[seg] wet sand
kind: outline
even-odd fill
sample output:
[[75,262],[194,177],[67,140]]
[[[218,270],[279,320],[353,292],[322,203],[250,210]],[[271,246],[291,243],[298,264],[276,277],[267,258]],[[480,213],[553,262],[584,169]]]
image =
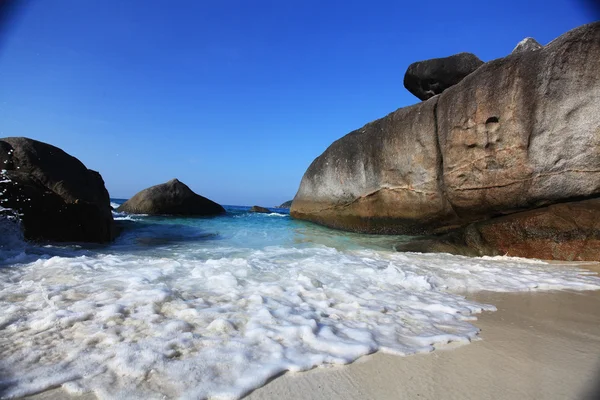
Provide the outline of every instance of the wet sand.
[[516,294],[481,293],[471,297],[479,301],[496,305],[499,311],[481,314],[475,325],[482,329],[480,340],[453,350],[438,350],[433,353],[406,357],[377,354],[363,358],[348,366],[316,369],[305,373],[286,374],[252,393],[246,399],[433,399],[581,399],[596,385],[600,385],[600,291],[573,293],[538,293]]
[[[246,400],[305,399],[533,399],[600,399],[600,291],[580,292],[478,293],[466,295],[477,301],[495,305],[499,311],[480,314],[474,324],[481,329],[480,339],[462,347],[437,349],[434,353],[402,357],[378,353],[362,358],[350,365],[319,368],[306,372],[284,374],[248,395]],[[38,400],[65,398],[66,392],[56,389],[30,397]],[[600,264],[587,264],[585,268],[600,272]],[[74,397],[79,399],[96,397],[87,395]]]

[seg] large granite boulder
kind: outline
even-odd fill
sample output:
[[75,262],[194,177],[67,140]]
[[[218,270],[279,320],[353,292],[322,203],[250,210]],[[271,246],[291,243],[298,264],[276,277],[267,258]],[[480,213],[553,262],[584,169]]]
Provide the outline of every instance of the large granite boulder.
[[519,42],[515,48],[513,49],[512,54],[530,51],[540,50],[543,46],[533,38],[529,37],[528,37]]
[[459,221],[444,193],[441,167],[441,156],[435,133],[436,129],[434,115],[438,100],[435,98],[410,107],[402,108],[351,133],[336,141],[320,156],[314,160],[304,175],[290,210],[292,217],[313,221],[333,228],[366,233],[391,234],[417,234],[434,232],[437,228],[449,225],[460,226]]
[[514,54],[486,63],[459,83],[438,96],[413,106],[400,109],[349,134],[335,142],[310,165],[303,178],[291,208],[291,216],[340,229],[370,233],[417,234],[438,234],[462,227],[474,222],[557,203],[582,200],[600,195],[600,23],[596,22],[570,31],[539,50]]
[[460,220],[481,219],[560,202],[578,200],[600,195],[600,23],[593,23],[568,32],[540,50],[516,54],[487,63],[460,84],[440,96],[437,109],[437,134],[443,160],[441,167],[446,197]]
[[20,216],[25,238],[29,240],[69,241],[78,242],[107,242],[114,239],[116,231],[110,207],[109,196],[100,173],[88,169],[78,159],[51,145],[23,137],[0,138],[0,206],[16,211]]
[[398,244],[395,249],[399,251],[440,252],[471,256],[492,256],[503,255],[507,256],[575,261],[596,261],[600,259],[600,199],[592,199],[577,202],[561,203],[473,223],[455,231],[439,236],[419,238]]
[[176,179],[173,179],[165,183],[157,185],[143,190],[138,193],[119,207],[116,211],[137,214],[160,215],[203,216],[208,216],[221,214],[225,213],[224,207],[208,199],[193,192],[188,186]]
[[426,100],[436,95],[441,93],[448,88],[457,84],[474,71],[480,67],[483,63],[478,57],[470,53],[460,53],[449,57],[426,60],[417,62],[410,65],[407,70],[404,77],[404,87],[421,100]]

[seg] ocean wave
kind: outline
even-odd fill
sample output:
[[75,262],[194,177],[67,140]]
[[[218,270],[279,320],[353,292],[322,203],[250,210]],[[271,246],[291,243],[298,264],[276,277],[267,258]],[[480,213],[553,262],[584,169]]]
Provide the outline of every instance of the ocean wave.
[[25,253],[26,243],[23,236],[21,222],[18,214],[11,209],[0,206],[0,266],[16,263],[23,261],[25,257]]
[[148,217],[148,214],[134,214],[123,212],[118,212],[114,210],[112,211],[113,219],[116,220],[123,220],[136,221],[140,220],[144,217]]
[[140,219],[138,218],[134,218],[134,216],[127,214],[117,213],[113,212],[113,219],[117,221],[119,220],[136,221]]
[[0,346],[0,369],[7,398],[22,396],[60,385],[72,394],[92,391],[101,398],[137,397],[238,398],[284,371],[302,371],[324,364],[344,364],[375,351],[404,355],[431,351],[450,342],[467,343],[477,337],[478,329],[472,324],[476,314],[495,307],[470,301],[454,292],[468,290],[519,291],[561,289],[584,290],[600,288],[600,278],[575,268],[503,258],[483,259],[434,254],[408,254],[370,250],[340,251],[326,246],[304,247],[269,246],[259,249],[219,248],[214,246],[168,255],[102,254],[44,258],[0,274],[1,340],[10,342],[10,346]]

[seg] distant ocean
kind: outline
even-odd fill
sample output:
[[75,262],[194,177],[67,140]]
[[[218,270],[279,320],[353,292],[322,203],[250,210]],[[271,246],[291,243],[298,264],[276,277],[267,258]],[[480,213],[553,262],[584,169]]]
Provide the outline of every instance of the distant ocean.
[[[361,356],[378,351],[400,355],[429,352],[450,342],[467,343],[477,337],[476,314],[495,307],[467,300],[463,295],[471,291],[587,290],[600,288],[600,278],[580,269],[515,258],[470,258],[440,254],[397,253],[392,247],[404,237],[360,235],[335,231],[291,219],[287,210],[274,209],[268,214],[249,213],[249,207],[227,206],[227,215],[210,218],[154,217],[113,213],[123,231],[115,243],[108,245],[34,245],[23,242],[16,222],[0,218],[0,393],[5,397],[17,397],[60,386],[72,393],[95,392],[100,398],[206,398],[239,398],[284,371],[301,371],[329,364],[348,364]],[[124,200],[113,199],[114,207]]]

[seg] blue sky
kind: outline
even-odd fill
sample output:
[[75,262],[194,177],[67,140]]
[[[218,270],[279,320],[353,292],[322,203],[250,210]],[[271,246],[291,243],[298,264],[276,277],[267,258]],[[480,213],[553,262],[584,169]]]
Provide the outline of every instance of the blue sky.
[[146,187],[177,177],[198,193],[223,204],[274,205],[293,198],[305,169],[332,141],[357,128],[396,109],[419,101],[403,88],[403,75],[410,62],[468,51],[486,61],[507,55],[520,40],[531,35],[544,45],[569,29],[599,19],[588,3],[575,0],[491,1],[362,1],[290,0],[256,1],[43,0],[22,2],[26,6],[14,13],[0,43],[0,136],[26,136],[56,145],[101,173],[112,197],[128,197]]

